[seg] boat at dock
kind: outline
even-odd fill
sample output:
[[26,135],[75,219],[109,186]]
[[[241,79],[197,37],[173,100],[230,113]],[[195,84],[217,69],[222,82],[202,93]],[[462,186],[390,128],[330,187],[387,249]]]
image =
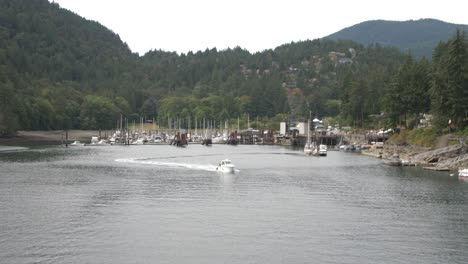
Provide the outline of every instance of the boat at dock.
[[390,158],[388,159],[383,160],[384,164],[392,166],[402,166],[402,161],[398,155],[395,155]]
[[416,166],[416,164],[410,160],[401,160],[401,165],[404,166]]
[[210,138],[205,138],[207,139],[203,139],[202,144],[203,145],[207,146],[211,146],[212,144],[212,139]]
[[321,144],[320,143],[318,152],[319,156],[327,156],[327,146],[323,144]]
[[392,166],[401,166],[402,164],[401,160],[397,159],[387,159],[389,160],[384,160],[384,164]]
[[72,143],[68,145],[70,146],[84,146],[85,144],[79,141],[75,141]]
[[307,137],[307,141],[305,145],[304,146],[304,154],[309,155],[316,154],[316,148],[315,144],[312,144],[310,136],[310,118],[308,122]]
[[306,143],[306,145],[304,147],[304,153],[307,155],[312,155],[313,151],[314,153],[314,148],[312,144],[308,143]]
[[460,169],[459,171],[459,175],[457,175],[461,178],[468,178],[468,169]]

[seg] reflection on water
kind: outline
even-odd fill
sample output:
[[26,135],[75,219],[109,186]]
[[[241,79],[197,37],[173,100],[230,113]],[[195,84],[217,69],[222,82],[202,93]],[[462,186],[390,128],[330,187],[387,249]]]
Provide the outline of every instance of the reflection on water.
[[[468,232],[466,226],[468,215],[468,182],[442,173],[424,171],[418,168],[385,167],[380,160],[354,154],[329,151],[327,158],[307,157],[297,150],[268,146],[236,146],[215,145],[210,148],[198,145],[190,145],[184,149],[171,146],[159,145],[155,146],[118,146],[95,148],[34,148],[20,152],[0,153],[0,263],[288,263],[382,263],[468,263]],[[215,172],[216,163],[225,158],[230,158],[239,170],[234,175]]]

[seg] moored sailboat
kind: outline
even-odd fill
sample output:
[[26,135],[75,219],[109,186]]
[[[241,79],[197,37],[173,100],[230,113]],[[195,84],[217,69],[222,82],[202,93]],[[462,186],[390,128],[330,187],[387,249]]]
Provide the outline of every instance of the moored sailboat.
[[304,147],[304,153],[307,155],[312,155],[314,151],[314,147],[311,141],[310,134],[310,120],[309,118],[307,125],[308,123],[307,132],[307,141]]

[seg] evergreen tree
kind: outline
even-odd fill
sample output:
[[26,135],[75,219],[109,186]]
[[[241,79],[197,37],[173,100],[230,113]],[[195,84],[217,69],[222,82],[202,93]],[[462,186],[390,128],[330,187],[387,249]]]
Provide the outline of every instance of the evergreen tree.
[[438,127],[442,128],[446,126],[449,119],[457,128],[462,129],[467,125],[468,115],[467,100],[468,102],[468,47],[463,33],[457,31],[456,35],[447,43],[441,43],[434,52],[433,59],[433,75],[431,87],[431,98],[432,110],[436,118],[436,123]]
[[448,63],[447,67],[448,75],[448,87],[449,97],[448,97],[451,108],[449,113],[456,127],[461,129],[468,123],[468,50],[468,46],[466,42],[464,34],[458,30],[455,36],[448,44]]

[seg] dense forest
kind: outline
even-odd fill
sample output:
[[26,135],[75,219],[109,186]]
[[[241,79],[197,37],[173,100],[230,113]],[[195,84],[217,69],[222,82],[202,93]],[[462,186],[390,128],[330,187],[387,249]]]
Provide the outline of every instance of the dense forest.
[[[96,22],[86,20],[46,0],[1,0],[0,8],[0,134],[10,134],[19,129],[112,129],[121,115],[130,120],[154,120],[165,127],[170,119],[189,120],[225,120],[249,117],[279,121],[291,118],[306,120],[311,112],[314,117],[333,119],[342,124],[364,127],[380,126],[383,121],[386,126],[411,125],[411,117],[423,112],[435,112],[440,122],[451,117],[461,129],[466,126],[467,114],[467,70],[467,45],[463,33],[459,32],[448,43],[440,43],[434,53],[433,61],[414,59],[411,54],[403,54],[397,49],[376,44],[365,46],[351,41],[318,39],[286,44],[273,49],[252,54],[239,47],[223,50],[210,49],[184,54],[154,50],[140,56],[133,54],[119,36]],[[376,123],[375,116],[383,117]]]

